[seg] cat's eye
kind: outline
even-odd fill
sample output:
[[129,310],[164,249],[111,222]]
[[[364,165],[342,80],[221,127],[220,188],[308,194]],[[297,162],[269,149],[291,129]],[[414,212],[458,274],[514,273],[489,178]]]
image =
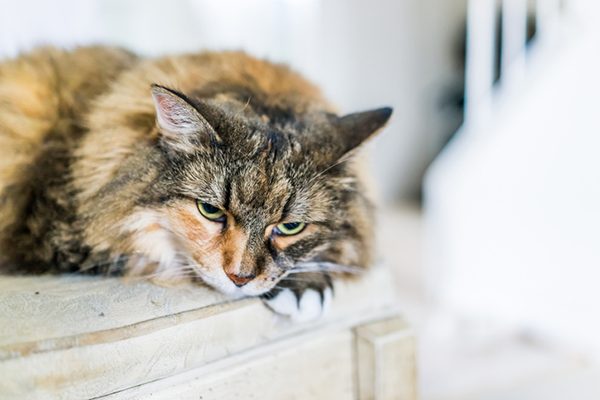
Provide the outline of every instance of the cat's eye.
[[199,212],[206,218],[212,221],[219,222],[225,222],[225,212],[221,209],[208,203],[202,202],[198,200],[197,204]]
[[307,224],[300,222],[291,222],[289,223],[282,223],[277,225],[274,230],[275,233],[282,236],[291,236],[296,235],[302,232]]

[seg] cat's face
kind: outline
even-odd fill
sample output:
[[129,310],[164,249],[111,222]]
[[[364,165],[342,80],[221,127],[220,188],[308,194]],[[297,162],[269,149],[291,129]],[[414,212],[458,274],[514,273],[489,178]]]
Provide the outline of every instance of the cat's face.
[[165,276],[196,275],[210,285],[229,295],[259,295],[270,290],[290,271],[314,261],[358,266],[365,261],[364,246],[370,231],[366,225],[370,207],[343,157],[387,121],[391,110],[385,109],[339,118],[327,113],[311,113],[301,116],[284,115],[283,110],[260,112],[234,102],[209,100],[198,102],[165,88],[154,86],[153,92],[160,135],[158,146],[163,157],[156,179],[145,195],[147,205],[136,214],[136,250],[149,256],[160,264]]

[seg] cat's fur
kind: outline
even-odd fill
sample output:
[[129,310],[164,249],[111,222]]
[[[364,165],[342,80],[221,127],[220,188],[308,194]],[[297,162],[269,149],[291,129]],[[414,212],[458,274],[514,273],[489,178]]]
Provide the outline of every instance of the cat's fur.
[[[314,86],[284,66],[258,60],[240,52],[210,52],[146,60],[124,50],[102,47],[90,47],[67,51],[47,47],[0,64],[0,261],[6,269],[21,272],[114,272],[172,280],[193,276],[230,295],[264,295],[272,299],[284,288],[291,288],[298,297],[309,287],[321,291],[330,284],[329,273],[335,266],[368,267],[371,258],[372,210],[354,162],[354,148],[386,123],[392,111],[386,108],[339,118]],[[226,223],[211,222],[198,213],[197,200],[223,208],[227,213]],[[272,231],[279,222],[307,222],[307,227],[297,236],[277,236]],[[235,285],[228,276],[251,277],[244,286]]]

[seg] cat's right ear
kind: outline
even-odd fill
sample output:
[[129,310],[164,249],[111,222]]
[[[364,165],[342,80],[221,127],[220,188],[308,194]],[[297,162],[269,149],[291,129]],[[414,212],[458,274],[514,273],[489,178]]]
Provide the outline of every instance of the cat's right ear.
[[333,154],[335,159],[339,159],[349,154],[364,142],[385,126],[392,114],[393,110],[389,106],[377,109],[355,113],[336,118],[334,124],[336,128],[335,147]]
[[177,152],[192,153],[200,146],[210,140],[221,141],[214,129],[184,95],[174,90],[153,83],[151,87],[156,114],[156,121],[159,128],[161,141],[167,148]]

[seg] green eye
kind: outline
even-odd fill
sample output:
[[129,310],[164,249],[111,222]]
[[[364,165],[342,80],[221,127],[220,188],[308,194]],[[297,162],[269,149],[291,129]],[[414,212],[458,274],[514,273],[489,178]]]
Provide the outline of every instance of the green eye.
[[225,221],[225,215],[224,211],[208,203],[200,202],[202,201],[197,201],[197,205],[200,213],[206,218],[212,221],[221,222]]
[[276,226],[275,231],[278,234],[284,236],[292,236],[298,234],[304,230],[306,224],[301,222],[292,222],[290,223],[282,223]]

